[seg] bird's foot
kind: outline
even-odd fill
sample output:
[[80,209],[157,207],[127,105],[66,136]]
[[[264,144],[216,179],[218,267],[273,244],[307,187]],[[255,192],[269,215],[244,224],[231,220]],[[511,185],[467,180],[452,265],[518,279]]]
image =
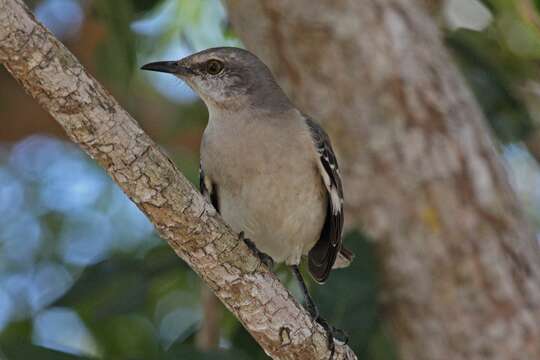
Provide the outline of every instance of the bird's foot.
[[307,304],[306,308],[314,320],[322,326],[326,334],[327,338],[327,345],[330,352],[329,360],[333,359],[335,352],[335,340],[343,344],[347,344],[348,340],[348,335],[344,330],[337,328],[329,324],[325,319],[321,317],[317,308],[318,307],[311,306]]
[[244,242],[247,246],[260,260],[262,262],[270,269],[273,269],[274,265],[274,260],[270,256],[265,253],[260,251],[253,242],[249,239],[244,237],[244,232],[242,231],[239,235],[240,240]]

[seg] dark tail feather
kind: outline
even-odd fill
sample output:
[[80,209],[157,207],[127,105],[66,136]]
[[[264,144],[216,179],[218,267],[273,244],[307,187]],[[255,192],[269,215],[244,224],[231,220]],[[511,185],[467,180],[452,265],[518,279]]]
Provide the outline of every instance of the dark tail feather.
[[312,277],[317,283],[322,284],[328,279],[331,269],[337,269],[349,266],[355,256],[350,250],[342,247],[338,252],[332,249],[328,249],[328,247],[317,247],[318,243],[308,254],[308,261],[309,271]]
[[339,252],[335,262],[332,268],[333,269],[338,269],[348,267],[353,260],[354,258],[354,253],[346,248],[342,247]]
[[329,275],[336,258],[338,252],[333,249],[329,249],[328,246],[320,247],[316,245],[309,253],[308,256],[308,265],[309,271],[312,277],[317,283],[321,284],[325,282]]

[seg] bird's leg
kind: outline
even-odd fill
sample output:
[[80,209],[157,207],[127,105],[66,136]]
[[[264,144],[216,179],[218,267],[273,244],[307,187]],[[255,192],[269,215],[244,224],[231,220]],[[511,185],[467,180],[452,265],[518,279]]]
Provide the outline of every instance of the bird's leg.
[[305,304],[308,311],[314,320],[318,320],[320,317],[319,311],[313,300],[310,295],[304,280],[297,265],[293,265],[292,268],[294,274],[299,284],[306,303]]
[[310,295],[302,275],[297,265],[293,265],[292,268],[293,273],[298,281],[304,297],[305,301],[305,306],[307,310],[315,321],[319,323],[322,326],[326,333],[328,341],[328,348],[331,353],[329,359],[332,359],[335,352],[335,347],[334,338],[343,339],[343,342],[346,344],[348,340],[348,336],[343,330],[335,328],[329,324],[325,319],[320,316],[320,313],[318,308]]
[[265,253],[260,251],[253,242],[249,239],[244,237],[244,233],[243,231],[239,233],[239,239],[244,242],[247,246],[269,269],[273,269],[274,265],[274,260],[270,256]]

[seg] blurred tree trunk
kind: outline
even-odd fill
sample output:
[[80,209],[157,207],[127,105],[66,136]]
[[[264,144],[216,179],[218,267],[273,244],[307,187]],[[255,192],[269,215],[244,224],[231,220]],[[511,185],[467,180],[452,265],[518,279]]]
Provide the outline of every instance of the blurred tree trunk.
[[241,39],[269,65],[286,91],[300,108],[324,124],[334,141],[343,172],[346,197],[346,219],[349,225],[362,227],[377,241],[385,282],[381,298],[402,359],[540,359],[540,259],[538,245],[521,213],[482,114],[443,46],[437,27],[420,3],[409,0],[342,0],[327,2],[268,0],[226,0],[231,20]]
[[200,328],[196,336],[196,344],[199,349],[206,351],[218,348],[220,336],[221,305],[219,300],[207,286],[203,283],[201,283],[200,295],[203,314],[203,317]]

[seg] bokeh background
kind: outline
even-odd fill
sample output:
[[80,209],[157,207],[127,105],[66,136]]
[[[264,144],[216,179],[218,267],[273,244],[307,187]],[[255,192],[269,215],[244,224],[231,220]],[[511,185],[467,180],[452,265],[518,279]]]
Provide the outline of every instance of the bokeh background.
[[[2,67],[0,70],[0,359],[263,359],[267,357],[240,325],[221,305],[214,305],[220,314],[218,341],[214,350],[202,349],[196,340],[203,316],[202,286],[197,276],[157,237],[150,223],[96,164],[67,140],[60,126],[27,95]],[[76,56],[162,146],[189,179],[198,184],[198,147],[207,116],[205,107],[185,84],[168,75],[138,71],[140,65],[151,61],[176,59],[211,46],[242,46],[229,25],[224,7],[216,0],[26,0],[40,21],[72,50]],[[426,7],[437,20],[447,42],[489,120],[514,187],[534,225],[540,230],[540,130],[540,0],[448,0],[426,2]],[[326,319],[349,332],[351,345],[361,359],[387,360],[396,358],[392,342],[380,323],[382,309],[377,305],[378,287],[377,264],[370,241],[358,231],[347,233],[346,243],[357,255],[352,268],[335,272],[324,287],[310,285]],[[299,292],[287,271],[276,269],[295,295]]]

